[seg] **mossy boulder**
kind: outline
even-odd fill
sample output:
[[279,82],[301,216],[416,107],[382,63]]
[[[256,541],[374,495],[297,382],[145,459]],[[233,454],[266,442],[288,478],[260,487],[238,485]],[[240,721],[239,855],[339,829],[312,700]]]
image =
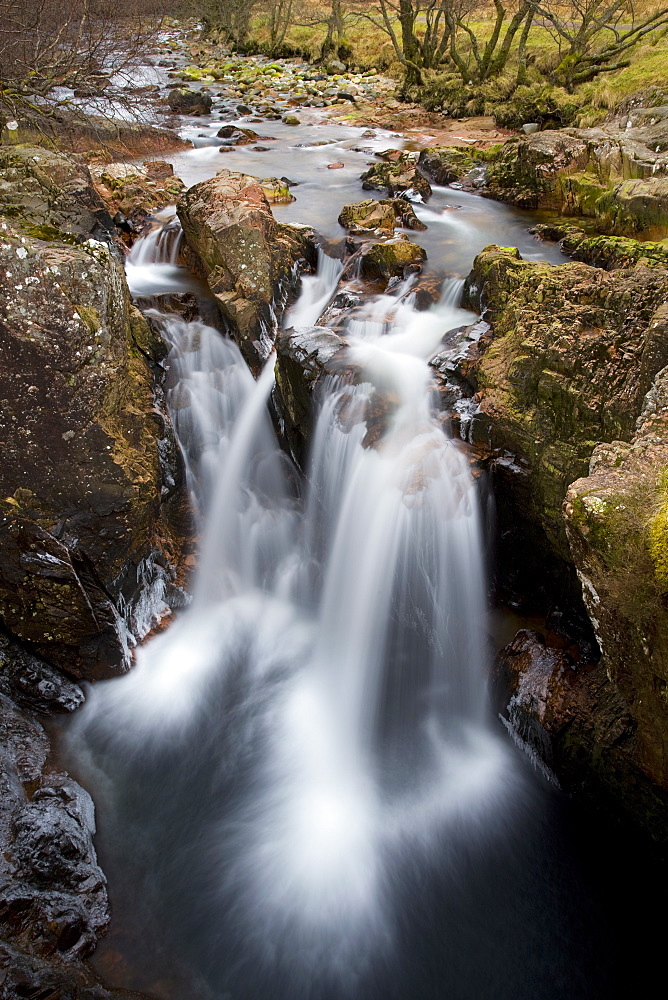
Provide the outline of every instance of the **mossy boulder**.
[[185,188],[184,182],[174,175],[172,166],[166,163],[161,167],[161,161],[149,161],[143,165],[135,163],[130,164],[118,162],[102,166],[91,166],[91,172],[97,191],[111,212],[119,212],[131,219],[143,219],[154,210],[176,201]]
[[428,181],[418,168],[418,155],[411,153],[401,153],[394,162],[382,162],[375,164],[361,175],[363,190],[376,190],[385,192],[392,198],[411,190],[417,193],[426,201],[431,195],[431,187]]
[[184,88],[176,88],[169,93],[167,100],[168,105],[171,111],[177,114],[193,116],[203,116],[210,113],[212,106],[212,98],[207,94],[201,91]]
[[78,238],[107,233],[113,230],[113,224],[107,207],[96,190],[88,168],[73,158],[54,151],[34,146],[0,146],[0,214],[24,229],[51,229]]
[[289,186],[284,179],[273,177],[262,178],[259,182],[265,197],[269,204],[289,204],[297,200],[291,192]]
[[458,147],[428,147],[421,151],[418,162],[419,169],[431,180],[436,184],[444,186],[463,179],[475,167],[481,165],[481,158],[475,155],[474,150]]
[[340,225],[351,233],[359,235],[372,232],[380,234],[391,235],[397,226],[419,231],[423,231],[427,228],[417,217],[410,203],[402,199],[390,199],[378,200],[372,199],[343,206],[338,220]]
[[131,303],[123,270],[106,244],[91,240],[79,245],[53,238],[49,242],[20,234],[8,221],[0,222],[0,284],[3,304],[0,314],[0,434],[4,443],[0,476],[0,616],[6,628],[50,662],[78,677],[97,678],[127,669],[133,635],[151,625],[134,617],[136,601],[164,583],[163,567],[175,554],[172,516],[179,503],[180,462],[169,423],[156,404],[151,366],[137,345],[154,341],[145,321]]
[[471,427],[474,440],[496,457],[515,456],[516,464],[501,461],[497,473],[504,486],[507,505],[542,538],[541,549],[571,561],[560,510],[569,483],[587,473],[590,456],[597,442],[630,438],[644,398],[658,370],[668,363],[668,271],[642,265],[610,272],[579,262],[557,266],[523,261],[517,250],[489,246],[477,257],[466,287],[470,303],[485,310],[485,318],[492,324],[493,342],[467,373],[479,390],[480,405]]
[[620,235],[662,235],[668,231],[668,108],[667,114],[649,127],[643,119],[636,127],[632,118],[611,122],[607,128],[575,129],[542,132],[514,140],[505,145],[488,171],[487,184],[491,196],[528,208],[552,208],[569,215],[581,215],[594,219],[599,232]]
[[381,241],[363,249],[360,256],[360,272],[363,277],[374,280],[381,279],[386,281],[393,277],[403,277],[409,273],[414,273],[420,270],[427,256],[426,251],[420,246],[414,243],[405,236],[401,235],[393,239]]
[[637,265],[668,269],[668,244],[649,241],[642,242],[624,237],[602,236],[591,237],[571,227],[561,239],[562,248],[571,258],[610,270],[633,267]]
[[230,328],[253,368],[266,359],[276,332],[271,308],[283,298],[295,276],[295,264],[314,259],[315,248],[310,231],[280,224],[275,221],[260,182],[252,176],[222,170],[212,179],[199,183],[185,192],[177,208],[192,262],[206,280],[218,303],[223,318]]

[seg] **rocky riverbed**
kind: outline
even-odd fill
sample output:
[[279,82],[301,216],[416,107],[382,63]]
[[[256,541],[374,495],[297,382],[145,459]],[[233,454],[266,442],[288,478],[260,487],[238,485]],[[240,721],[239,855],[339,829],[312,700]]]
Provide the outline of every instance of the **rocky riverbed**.
[[[23,143],[24,134],[2,135],[0,209],[3,488],[0,533],[0,779],[4,789],[0,828],[2,842],[0,996],[99,998],[132,994],[105,989],[84,962],[109,924],[106,882],[93,849],[94,809],[88,794],[58,766],[44,722],[54,712],[74,712],[85,697],[77,682],[113,676],[130,668],[133,648],[159,620],[188,601],[182,586],[192,562],[193,537],[182,462],[164,404],[165,344],[131,299],[122,265],[127,248],[164,206],[177,204],[185,240],[179,258],[201,281],[200,291],[181,294],[175,309],[206,308],[257,371],[276,345],[278,370],[273,413],[293,456],[301,461],[308,446],[314,393],[323,377],[341,372],[338,321],[371,291],[389,290],[423,272],[411,290],[427,308],[439,294],[429,271],[448,211],[454,222],[483,196],[578,217],[568,223],[521,221],[523,247],[481,246],[466,282],[467,303],[483,320],[463,323],[432,362],[447,418],[470,446],[471,461],[493,478],[501,537],[496,572],[498,593],[529,610],[553,611],[548,638],[524,629],[499,655],[496,668],[508,722],[573,792],[631,820],[661,844],[668,833],[666,437],[668,165],[663,147],[668,113],[664,107],[627,109],[602,129],[549,131],[513,138],[483,119],[467,123],[426,116],[393,141],[381,128],[417,120],[381,77],[258,57],[241,59],[170,45],[160,54],[162,111],[216,164],[190,160],[207,178],[179,180],[181,138],[145,140],[167,158],[103,163],[99,145],[84,159]],[[346,149],[328,136],[320,148],[337,146],[323,167],[346,181],[326,238],[299,216],[309,192],[274,165],[297,153],[282,136],[312,123],[359,128]],[[320,248],[332,249],[332,231],[344,266],[338,295],[316,316],[309,336],[279,329],[301,274],[314,272]],[[250,146],[268,165],[253,177],[232,161]],[[283,129],[280,140],[265,137],[274,122]]]

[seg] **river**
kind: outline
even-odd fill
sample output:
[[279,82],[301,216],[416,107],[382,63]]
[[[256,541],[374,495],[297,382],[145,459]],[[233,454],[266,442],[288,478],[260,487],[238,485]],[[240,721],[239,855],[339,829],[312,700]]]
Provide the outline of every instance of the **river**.
[[[410,234],[428,253],[427,272],[444,283],[440,299],[427,311],[419,310],[408,281],[384,295],[367,294],[359,308],[339,316],[351,363],[364,373],[358,386],[332,377],[322,387],[306,476],[295,469],[278,442],[266,405],[273,387],[273,356],[255,382],[236,346],[202,321],[188,322],[161,309],[160,295],[190,287],[191,279],[175,258],[172,240],[150,236],[134,248],[127,267],[131,288],[162,329],[167,345],[167,399],[183,453],[200,536],[200,554],[190,607],[138,651],[135,669],[123,678],[95,685],[67,732],[68,757],[97,802],[100,860],[109,877],[114,924],[95,961],[107,980],[169,1000],[581,1000],[613,996],[622,972],[616,916],[583,860],[581,822],[554,784],[515,746],[491,709],[487,685],[491,657],[485,560],[487,520],[463,442],[450,438],[432,405],[430,360],[446,332],[475,318],[458,307],[457,293],[476,253],[489,242],[518,246],[527,259],[564,260],[557,249],[529,235],[530,216],[459,190],[437,187],[428,205],[413,205],[428,230]],[[333,248],[345,237],[336,220],[343,204],[364,198],[359,177],[374,151],[402,144],[395,135],[334,124],[314,114],[299,129],[273,121],[262,126],[270,152],[241,147],[219,153],[218,120],[183,125],[198,147],[171,159],[188,186],[224,167],[261,176],[289,176],[297,200],[274,208],[279,221],[312,225],[329,240],[317,276],[307,278],[284,324],[305,329],[314,324],[337,289],[341,269]],[[373,393],[388,401],[388,415],[372,447],[366,441]]]

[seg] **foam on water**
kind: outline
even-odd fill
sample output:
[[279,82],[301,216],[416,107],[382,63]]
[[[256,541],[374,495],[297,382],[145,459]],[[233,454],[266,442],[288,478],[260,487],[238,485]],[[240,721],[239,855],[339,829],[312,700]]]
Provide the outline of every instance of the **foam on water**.
[[[206,895],[206,910],[243,941],[244,959],[300,969],[287,995],[310,995],[306,984],[326,974],[346,992],[380,950],[389,955],[394,937],[393,897],[402,881],[402,853],[426,857],[450,822],[475,824],[482,811],[499,807],[499,788],[514,780],[509,755],[491,729],[486,703],[484,635],[485,593],[478,500],[466,457],[430,411],[430,360],[447,332],[468,317],[457,305],[462,282],[451,281],[431,311],[416,312],[409,283],[367,302],[349,317],[344,331],[350,363],[362,376],[358,385],[332,378],[323,384],[304,501],[295,495],[295,474],[277,445],[266,405],[274,381],[273,355],[255,383],[234,343],[204,324],[153,311],[169,346],[167,398],[183,454],[200,536],[200,562],[190,607],[164,632],[138,651],[136,668],[124,678],[96,686],[75,727],[78,752],[90,754],[120,792],[131,766],[135,783],[142,767],[170,794],[168,760],[183,755],[178,781],[202,782],[193,820],[179,816],[190,840],[171,849],[195,870],[193,841],[213,883]],[[303,280],[301,297],[286,319],[291,327],[314,325],[335,293],[342,265],[321,254],[319,274]],[[147,287],[163,287],[165,266],[174,267],[178,248],[162,231],[137,246],[128,269],[145,269]]]

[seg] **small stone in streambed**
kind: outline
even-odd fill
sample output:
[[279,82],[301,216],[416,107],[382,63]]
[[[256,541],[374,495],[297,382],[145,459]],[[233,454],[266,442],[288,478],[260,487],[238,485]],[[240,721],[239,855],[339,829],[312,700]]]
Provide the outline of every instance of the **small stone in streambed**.
[[252,109],[248,106],[243,104],[239,104],[236,108],[237,114],[247,115],[252,113]]
[[341,169],[345,167],[344,163],[340,162],[335,162],[337,163],[332,163],[327,165],[327,169],[332,170]]
[[285,115],[282,120],[284,124],[291,126],[296,126],[300,125],[300,120],[296,116],[290,115]]

